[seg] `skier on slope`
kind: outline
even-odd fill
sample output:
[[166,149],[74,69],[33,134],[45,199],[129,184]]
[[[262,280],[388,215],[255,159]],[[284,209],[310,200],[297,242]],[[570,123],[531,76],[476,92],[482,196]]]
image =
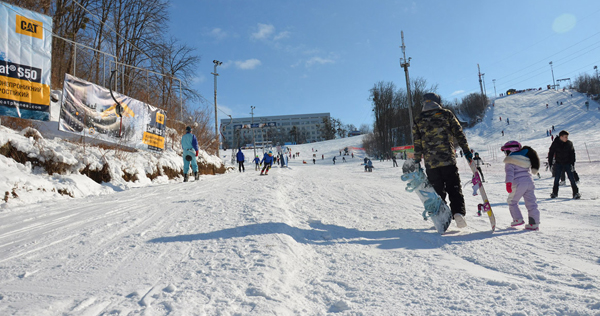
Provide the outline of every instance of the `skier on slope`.
[[578,199],[581,197],[573,174],[574,166],[576,159],[575,151],[572,142],[567,139],[569,134],[566,130],[559,131],[559,137],[555,139],[550,147],[548,155],[548,164],[552,167],[553,158],[555,158],[555,176],[553,188],[551,195],[551,198],[556,198],[558,195],[560,175],[561,175],[563,170],[566,172],[571,184],[573,196],[573,199]]
[[514,227],[524,224],[523,217],[518,205],[520,199],[523,198],[528,212],[528,223],[524,228],[528,230],[539,230],[540,214],[536,201],[534,181],[532,175],[537,175],[540,165],[540,160],[535,150],[527,146],[522,147],[520,143],[516,141],[509,141],[500,148],[506,156],[503,162],[505,163],[505,177],[506,189],[509,194],[507,201],[512,218],[511,226]]
[[482,159],[480,158],[479,153],[475,152],[473,160],[475,161],[476,167],[479,172],[480,173],[482,182],[485,182],[483,173],[481,167],[484,163]]
[[273,155],[272,151],[268,151],[270,152],[266,153],[261,161],[261,164],[263,164],[263,167],[261,171],[261,175],[263,175],[263,172],[266,176],[267,175],[270,169],[273,162]]
[[236,159],[238,163],[239,172],[245,172],[244,161],[245,161],[245,157],[240,147],[236,155]]
[[413,126],[415,163],[419,164],[422,156],[424,158],[427,176],[429,181],[439,196],[445,201],[446,195],[449,196],[451,212],[458,227],[466,227],[466,222],[464,218],[466,214],[464,198],[460,178],[456,164],[454,139],[462,149],[469,162],[473,156],[459,122],[450,110],[441,108],[441,97],[434,93],[425,93],[423,97],[423,110],[416,118]]
[[258,171],[259,170],[260,160],[260,159],[258,155],[254,158],[253,162],[255,163],[255,171]]
[[183,159],[184,167],[183,165],[184,182],[187,182],[188,180],[189,165],[191,164],[194,175],[195,180],[199,179],[198,171],[198,167],[196,159],[197,155],[198,157],[199,149],[197,139],[195,135],[191,134],[191,127],[187,125],[186,130],[186,134],[182,136],[181,143],[183,151]]

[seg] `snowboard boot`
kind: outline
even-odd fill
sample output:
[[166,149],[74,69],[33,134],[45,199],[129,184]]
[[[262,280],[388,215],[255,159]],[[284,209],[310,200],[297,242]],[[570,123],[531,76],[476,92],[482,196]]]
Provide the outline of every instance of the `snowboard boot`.
[[526,224],[525,227],[526,230],[537,231],[539,230],[539,224]]
[[516,219],[511,222],[511,227],[519,226],[524,224],[524,220],[522,219]]
[[199,180],[199,176],[198,172],[194,172],[194,178],[197,182]]
[[557,198],[557,193],[551,193],[550,198],[552,199]]
[[187,173],[186,175],[185,173],[183,182],[188,182],[188,177],[189,177]]
[[453,215],[455,222],[458,228],[462,228],[467,227],[467,224],[465,219],[463,215],[459,213],[457,213]]
[[580,193],[576,193],[573,195],[573,199],[580,199],[581,198],[581,194]]

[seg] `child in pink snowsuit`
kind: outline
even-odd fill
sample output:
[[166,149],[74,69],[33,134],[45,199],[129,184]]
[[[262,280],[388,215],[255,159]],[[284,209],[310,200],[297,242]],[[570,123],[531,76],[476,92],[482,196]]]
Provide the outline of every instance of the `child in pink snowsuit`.
[[540,163],[538,155],[532,148],[527,146],[521,147],[520,143],[516,141],[509,141],[501,149],[506,155],[504,160],[506,177],[505,175],[506,190],[510,194],[507,201],[511,215],[513,219],[511,226],[518,226],[524,224],[523,216],[518,206],[519,199],[523,198],[528,212],[528,223],[524,228],[530,230],[539,230],[540,211],[539,212],[534,191],[535,187],[532,175],[538,174]]

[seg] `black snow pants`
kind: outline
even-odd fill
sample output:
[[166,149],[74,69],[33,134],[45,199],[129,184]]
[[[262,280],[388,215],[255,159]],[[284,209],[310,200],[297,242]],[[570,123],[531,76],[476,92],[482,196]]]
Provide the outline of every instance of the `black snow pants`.
[[450,203],[450,208],[453,215],[457,213],[464,215],[466,214],[464,198],[462,192],[462,187],[457,166],[455,164],[450,166],[446,166],[430,169],[426,169],[427,176],[430,183],[440,197],[445,201],[446,199],[446,195],[448,195]]

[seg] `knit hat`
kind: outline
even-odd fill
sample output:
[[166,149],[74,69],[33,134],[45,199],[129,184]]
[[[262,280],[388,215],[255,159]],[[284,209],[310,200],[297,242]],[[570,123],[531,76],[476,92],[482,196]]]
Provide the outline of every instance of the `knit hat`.
[[187,126],[186,128],[186,132],[191,132],[191,126]]
[[441,97],[435,93],[427,93],[423,95],[423,102],[432,101],[440,105],[441,105]]

